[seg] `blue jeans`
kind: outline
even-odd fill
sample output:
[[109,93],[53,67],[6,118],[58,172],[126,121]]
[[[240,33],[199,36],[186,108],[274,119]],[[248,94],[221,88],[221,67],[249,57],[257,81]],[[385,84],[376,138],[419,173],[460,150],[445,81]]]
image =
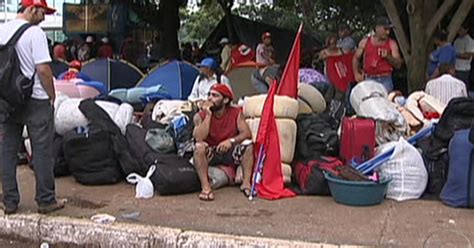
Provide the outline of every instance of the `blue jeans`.
[[367,76],[366,79],[371,80],[373,80],[381,84],[386,88],[387,92],[391,92],[393,89],[393,83],[392,76]]
[[264,94],[268,92],[269,88],[268,84],[266,82],[262,81],[257,78],[252,74],[251,77],[251,82],[252,84],[259,94]]
[[32,155],[36,185],[36,195],[35,199],[38,205],[48,205],[56,202],[55,193],[53,146],[54,123],[53,120],[53,108],[48,100],[43,100],[29,99],[24,107],[15,111],[7,120],[0,124],[0,174],[2,178],[3,196],[3,200],[5,207],[12,208],[16,208],[20,202],[20,198],[17,181],[17,165],[18,161],[17,154],[22,140],[22,134],[24,125],[28,127],[28,132],[32,147]]

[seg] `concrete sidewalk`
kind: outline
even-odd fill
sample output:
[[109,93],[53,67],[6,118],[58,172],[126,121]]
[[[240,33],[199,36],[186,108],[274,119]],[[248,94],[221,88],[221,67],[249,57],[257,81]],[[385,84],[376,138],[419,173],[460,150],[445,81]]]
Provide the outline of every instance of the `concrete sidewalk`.
[[[331,197],[300,197],[275,201],[257,200],[249,202],[237,188],[226,188],[215,192],[216,200],[212,202],[203,202],[197,199],[197,194],[162,197],[157,195],[151,200],[135,200],[134,195],[134,186],[125,183],[109,186],[86,187],[76,183],[72,177],[61,178],[57,179],[57,190],[59,198],[68,198],[68,206],[53,216],[43,216],[34,214],[36,210],[34,200],[34,180],[33,173],[23,165],[18,171],[22,196],[19,215],[0,217],[0,235],[7,236],[17,235],[37,241],[42,240],[54,243],[71,243],[118,247],[127,244],[131,247],[154,247],[162,245],[176,247],[237,247],[242,245],[264,247],[320,247],[324,245],[347,245],[405,247],[468,247],[474,240],[474,212],[470,210],[449,208],[437,201],[416,200],[399,203],[388,199],[381,205],[370,207],[349,207],[335,203]],[[114,225],[102,225],[93,223],[88,219],[96,213],[108,213],[118,218]],[[123,218],[122,215],[133,214],[139,213],[138,218]]]

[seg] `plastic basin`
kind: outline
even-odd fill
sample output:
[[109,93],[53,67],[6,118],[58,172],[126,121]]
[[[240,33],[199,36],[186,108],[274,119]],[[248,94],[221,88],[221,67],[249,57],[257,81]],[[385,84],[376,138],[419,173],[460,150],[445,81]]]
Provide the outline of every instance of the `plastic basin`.
[[380,204],[383,200],[385,196],[387,190],[387,186],[391,179],[392,178],[382,178],[380,182],[366,181],[350,181],[342,179],[336,178],[325,172],[325,178],[327,179],[331,194],[336,202],[346,205],[355,206],[367,206],[376,205]]

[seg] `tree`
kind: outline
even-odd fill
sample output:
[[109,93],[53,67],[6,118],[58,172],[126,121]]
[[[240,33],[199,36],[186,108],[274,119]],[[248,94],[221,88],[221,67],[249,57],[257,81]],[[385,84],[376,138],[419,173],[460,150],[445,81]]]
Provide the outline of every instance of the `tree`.
[[[396,36],[407,67],[407,75],[409,91],[419,90],[424,88],[429,52],[432,48],[431,43],[433,34],[446,17],[451,18],[447,27],[449,41],[453,40],[458,30],[469,13],[473,5],[474,0],[407,0],[405,1],[381,0],[389,17],[395,27],[394,31]],[[405,10],[408,17],[408,26],[403,25],[399,10]],[[450,11],[455,11],[454,14],[450,15]]]
[[186,1],[180,0],[163,0],[159,2],[159,12],[158,14],[161,20],[160,25],[161,50],[163,55],[166,59],[175,59],[180,57],[179,49],[178,36],[178,32],[180,25],[179,8],[184,5],[185,5]]

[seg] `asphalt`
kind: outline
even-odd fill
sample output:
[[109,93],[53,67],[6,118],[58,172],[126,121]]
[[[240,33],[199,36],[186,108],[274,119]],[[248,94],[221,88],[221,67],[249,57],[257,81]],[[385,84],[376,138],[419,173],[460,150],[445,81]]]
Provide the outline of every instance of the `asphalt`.
[[[243,236],[310,242],[322,244],[394,247],[471,247],[474,240],[474,214],[473,210],[449,208],[438,201],[426,200],[417,200],[402,202],[386,200],[380,205],[368,207],[351,207],[338,204],[330,197],[299,197],[274,201],[257,199],[252,202],[248,201],[236,187],[229,187],[215,191],[216,200],[212,202],[201,202],[195,194],[162,197],[156,194],[154,198],[147,200],[134,199],[135,187],[125,182],[107,186],[84,186],[76,183],[72,177],[56,179],[57,196],[68,200],[67,207],[51,216],[64,216],[88,221],[93,214],[105,213],[115,216],[118,223],[123,223],[174,228],[182,230]],[[37,211],[34,199],[34,181],[33,172],[25,166],[21,166],[18,171],[22,199],[20,204],[19,213],[25,215],[33,214]]]

